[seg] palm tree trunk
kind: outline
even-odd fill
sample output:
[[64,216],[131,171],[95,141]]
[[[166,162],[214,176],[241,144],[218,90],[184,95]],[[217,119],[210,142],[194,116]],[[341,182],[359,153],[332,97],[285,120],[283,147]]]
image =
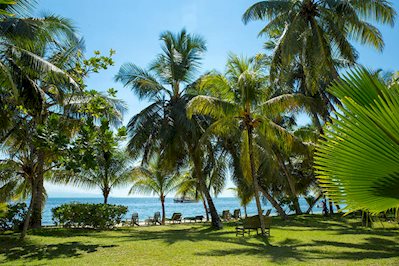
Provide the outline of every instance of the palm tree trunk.
[[314,206],[317,202],[322,196],[322,194],[320,193],[313,203],[310,205],[309,206],[309,207],[306,212],[306,214],[309,214],[312,210]]
[[103,190],[104,204],[108,204],[108,202],[109,192],[105,190]]
[[247,209],[246,205],[243,206],[244,210],[245,218],[247,218]]
[[36,187],[36,183],[34,178],[33,177],[32,185],[32,193],[30,202],[28,210],[25,216],[25,218],[22,231],[20,237],[21,240],[25,238],[29,225],[34,203],[36,196],[36,190],[34,189],[33,188]]
[[204,208],[206,215],[206,220],[208,223],[209,219],[209,214],[208,207],[207,207],[204,194],[202,192],[202,200]]
[[[42,219],[42,212],[44,201],[44,155],[43,151],[38,151],[38,158],[36,180],[36,186],[32,187],[33,190],[35,190],[34,197],[35,197],[33,203],[31,218],[31,228],[40,228],[42,224],[41,225]],[[33,196],[33,191],[32,194]]]
[[163,195],[160,196],[161,201],[162,211],[162,220],[161,222],[163,226],[165,223],[165,218],[166,220],[165,214],[166,216],[165,209],[165,196]]
[[222,229],[223,227],[223,225],[218,214],[215,206],[212,199],[208,189],[203,178],[200,178],[200,183],[207,201],[209,208],[209,209],[211,216],[212,227],[216,229]]
[[201,162],[199,157],[193,152],[192,153],[192,158],[194,165],[195,173],[197,178],[199,182],[200,188],[202,192],[205,196],[209,209],[211,216],[212,222],[211,220],[212,226],[213,228],[218,229],[222,229],[223,225],[217,212],[216,208],[214,204],[208,188],[203,177],[201,167]]
[[273,206],[277,211],[282,218],[283,219],[287,219],[288,217],[287,215],[279,203],[266,191],[261,187],[260,186],[260,191]]
[[296,214],[302,214],[302,211],[299,204],[297,194],[296,196],[296,191],[294,181],[284,162],[284,158],[282,156],[279,152],[275,152],[275,153],[282,168],[287,178],[287,179],[291,193],[292,200],[293,204]]
[[333,201],[332,203],[331,199],[329,199],[329,207],[330,215],[333,215],[334,214],[333,205]]
[[259,196],[259,186],[256,173],[254,162],[253,154],[252,137],[252,132],[251,128],[247,128],[248,141],[249,153],[250,164],[254,190],[255,199],[258,212],[259,220],[260,221],[261,233],[263,235],[265,235],[265,226],[262,209]]

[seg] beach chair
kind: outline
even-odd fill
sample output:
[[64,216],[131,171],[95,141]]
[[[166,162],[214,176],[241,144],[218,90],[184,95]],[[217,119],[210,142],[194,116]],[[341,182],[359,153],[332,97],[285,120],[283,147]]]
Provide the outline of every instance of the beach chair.
[[157,223],[161,225],[161,223],[160,212],[155,212],[153,217],[149,217],[149,218],[145,220],[145,223],[148,225],[156,225]]
[[199,216],[195,216],[195,221],[196,223],[198,219],[199,222],[202,222],[204,218],[204,216],[202,215],[197,215]]
[[238,220],[239,219],[241,218],[241,210],[239,209],[235,209],[233,212],[233,218]]
[[182,214],[180,213],[173,213],[172,217],[170,218],[165,219],[171,223],[181,223],[182,219]]
[[139,226],[139,217],[137,212],[136,212],[132,214],[131,220],[131,224],[132,226],[136,225]]
[[221,214],[220,218],[225,221],[229,221],[231,219],[231,215],[229,210],[223,210],[222,215]]
[[[247,232],[249,236],[250,235],[250,231],[255,229],[258,235],[258,229],[260,229],[260,220],[258,215],[248,217],[242,220],[241,225],[236,226],[236,236],[240,235],[244,236]],[[270,237],[270,230],[271,226],[272,218],[271,216],[266,216],[264,215],[263,217],[265,225],[265,234]]]

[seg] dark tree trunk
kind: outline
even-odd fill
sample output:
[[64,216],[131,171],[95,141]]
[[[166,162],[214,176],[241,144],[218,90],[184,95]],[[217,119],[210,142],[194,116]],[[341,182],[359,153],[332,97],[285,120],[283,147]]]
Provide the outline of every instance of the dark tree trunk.
[[[25,218],[22,231],[20,237],[21,240],[24,239],[27,233],[28,227],[29,229],[30,220],[32,213],[33,208],[35,199],[36,197],[36,190],[34,189],[32,189],[32,193],[30,202],[28,210],[25,216]],[[33,178],[32,184],[32,188],[36,187],[36,183]]]
[[208,223],[209,219],[209,211],[207,206],[206,203],[204,194],[202,193],[201,197],[202,197],[203,206],[205,211],[206,216],[206,220]]
[[330,215],[333,215],[334,214],[333,205],[333,201],[332,203],[331,199],[329,199],[329,209]]
[[249,155],[251,171],[252,179],[253,183],[254,193],[259,218],[260,222],[261,232],[262,235],[265,235],[265,225],[263,217],[263,212],[262,207],[260,202],[259,191],[259,186],[257,178],[256,170],[255,169],[253,153],[252,136],[252,132],[251,128],[247,128],[248,139]]
[[244,210],[245,218],[247,218],[247,209],[246,205],[242,206],[244,207]]
[[165,218],[166,220],[165,214],[166,216],[165,209],[165,197],[166,196],[162,195],[160,197],[162,209],[162,218],[161,222],[163,226],[165,223]]
[[218,229],[222,229],[223,225],[217,212],[216,208],[214,204],[208,188],[203,177],[202,173],[202,169],[200,158],[194,153],[196,152],[192,152],[192,160],[193,160],[196,177],[198,179],[200,187],[201,190],[206,199],[211,216],[212,222],[211,220],[212,226],[213,228]]
[[292,202],[293,202],[294,210],[295,208],[295,213],[298,215],[302,214],[302,210],[301,210],[299,202],[298,197],[294,196]]
[[312,212],[312,210],[314,206],[317,202],[322,196],[322,194],[320,193],[313,203],[310,205],[309,206],[309,207],[306,212],[306,214],[310,214],[308,213]]
[[291,193],[292,203],[293,201],[293,206],[297,215],[302,214],[302,210],[301,210],[297,195],[296,194],[296,190],[294,181],[284,162],[284,158],[277,152],[276,153],[277,157],[281,166],[282,167],[287,179]]
[[110,189],[106,188],[102,190],[103,194],[104,202],[104,204],[108,204],[108,200],[110,192]]
[[36,180],[36,186],[35,186],[31,188],[35,190],[35,193],[32,210],[31,221],[31,228],[39,228],[41,227],[42,217],[42,212],[44,201],[44,154],[42,151],[38,151],[38,155],[37,172],[35,176]]
[[209,209],[211,216],[212,227],[216,229],[222,229],[223,227],[223,225],[217,212],[216,207],[215,207],[212,199],[208,189],[203,178],[200,178],[201,187],[202,187],[204,195],[205,195],[209,208]]
[[284,218],[284,220],[288,218],[287,214],[285,212],[279,203],[267,192],[261,187],[260,186],[260,190],[262,193],[266,198],[273,206],[277,211],[280,217],[281,216],[283,220]]

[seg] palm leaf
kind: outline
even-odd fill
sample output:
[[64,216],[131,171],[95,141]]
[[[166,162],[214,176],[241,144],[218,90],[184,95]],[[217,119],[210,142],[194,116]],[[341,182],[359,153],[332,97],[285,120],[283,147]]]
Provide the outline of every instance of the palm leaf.
[[364,69],[357,69],[346,76],[342,81],[338,82],[331,88],[331,92],[342,101],[343,105],[337,114],[339,118],[334,120],[334,124],[328,127],[325,138],[317,149],[316,156],[316,168],[320,184],[330,198],[337,202],[342,202],[351,210],[363,209],[373,213],[377,213],[393,208],[399,208],[399,198],[397,194],[399,187],[399,129],[399,120],[396,114],[399,112],[399,87],[395,86],[390,89],[377,78]]

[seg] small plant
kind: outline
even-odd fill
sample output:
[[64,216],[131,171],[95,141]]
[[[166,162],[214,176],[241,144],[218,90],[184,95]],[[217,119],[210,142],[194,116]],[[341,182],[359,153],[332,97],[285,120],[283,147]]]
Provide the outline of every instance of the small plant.
[[71,203],[69,204],[64,204],[52,209],[53,220],[56,225],[60,225],[64,227],[85,228],[109,229],[120,223],[129,209],[125,206],[120,205],[100,204],[95,204]]
[[24,217],[25,217],[27,211],[27,207],[25,203],[17,203],[15,204],[8,204],[5,209],[0,215],[0,231],[13,230],[20,230],[24,221]]

